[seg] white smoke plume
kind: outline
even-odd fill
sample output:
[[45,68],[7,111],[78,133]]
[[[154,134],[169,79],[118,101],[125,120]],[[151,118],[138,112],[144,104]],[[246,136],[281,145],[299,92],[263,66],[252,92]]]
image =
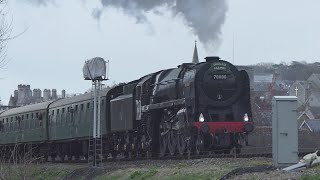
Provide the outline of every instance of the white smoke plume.
[[[223,24],[225,23],[226,13],[228,9],[227,0],[100,0],[104,7],[112,7],[123,10],[126,13],[136,18],[137,23],[143,23],[147,21],[146,13],[151,11],[156,13],[157,8],[164,7],[171,11],[174,16],[180,16],[184,19],[187,26],[191,28],[194,34],[197,35],[199,40],[207,47],[214,47],[218,46],[220,42],[221,30]],[[100,18],[102,13],[102,9],[95,9],[92,14],[94,18]]]
[[[158,9],[164,7],[170,11],[173,16],[182,17],[186,25],[191,28],[193,33],[197,36],[201,43],[202,43],[209,49],[213,47],[217,47],[220,43],[221,39],[221,28],[225,21],[228,8],[227,0],[99,0],[104,8],[97,8],[93,9],[92,13],[92,17],[96,19],[100,19],[103,13],[103,11],[107,9],[106,7],[116,8],[121,10],[125,13],[135,18],[137,23],[149,23],[147,15],[148,12],[152,12],[156,14],[161,15]],[[30,2],[35,5],[46,5],[50,3],[54,3],[56,0],[22,0]],[[83,3],[87,0],[82,0]]]

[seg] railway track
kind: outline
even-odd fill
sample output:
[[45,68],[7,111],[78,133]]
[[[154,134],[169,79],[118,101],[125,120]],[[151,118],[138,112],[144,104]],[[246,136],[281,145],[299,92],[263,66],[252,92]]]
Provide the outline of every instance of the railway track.
[[[271,147],[257,147],[255,148],[251,148],[249,152],[246,152],[238,154],[233,150],[228,154],[221,153],[217,152],[215,153],[211,151],[207,152],[203,152],[200,154],[193,153],[181,155],[177,155],[171,156],[169,153],[162,157],[159,157],[159,154],[145,154],[147,153],[141,154],[137,154],[130,156],[125,156],[124,154],[120,154],[115,158],[111,158],[111,155],[106,158],[102,159],[102,163],[114,162],[121,161],[130,161],[153,160],[187,160],[207,158],[235,158],[233,159],[240,158],[254,158],[259,157],[272,158]],[[72,158],[72,161],[69,157],[68,160],[60,158],[58,161],[57,158],[51,158],[51,160],[46,159],[39,157],[34,157],[32,158],[28,158],[37,163],[43,163],[47,162],[52,163],[89,163],[93,160],[88,161],[88,159],[78,159]],[[307,154],[315,152],[315,149],[304,149],[300,150],[298,156],[302,157]],[[23,160],[23,158],[15,158],[16,162]],[[14,159],[11,155],[11,163],[13,158]],[[9,159],[4,161],[9,162]],[[101,162],[100,160],[99,158],[99,162]],[[251,153],[256,152],[258,153]],[[261,150],[264,149],[264,151]]]
[[[172,156],[168,154],[167,156],[161,157],[156,157],[154,156],[149,158],[144,156],[136,157],[129,158],[127,157],[120,156],[115,159],[113,158],[103,159],[102,162],[105,163],[109,162],[126,161],[132,161],[153,160],[189,160],[193,159],[212,158],[254,158],[261,157],[268,158],[272,158],[272,154],[271,152],[269,153],[257,153],[233,154],[216,154],[204,153],[200,155],[193,155],[187,156],[189,155],[179,156]],[[88,163],[88,160],[66,160],[62,161],[48,161],[46,162],[55,163]],[[302,157],[307,154],[312,153],[314,152],[312,151],[306,151],[302,152],[299,152],[299,157]]]
[[[206,153],[208,154],[197,155],[193,155],[187,156],[189,155],[179,156],[170,156],[170,155],[162,157],[149,157],[149,158],[145,156],[135,157],[130,158],[121,156],[117,157],[116,159],[112,158],[103,159],[102,162],[105,163],[109,162],[126,161],[132,161],[151,160],[189,160],[193,159],[212,158],[246,158],[263,157],[272,158],[272,153],[251,154],[212,154]],[[88,160],[55,160],[51,161],[47,161],[45,162],[58,163],[88,163]]]

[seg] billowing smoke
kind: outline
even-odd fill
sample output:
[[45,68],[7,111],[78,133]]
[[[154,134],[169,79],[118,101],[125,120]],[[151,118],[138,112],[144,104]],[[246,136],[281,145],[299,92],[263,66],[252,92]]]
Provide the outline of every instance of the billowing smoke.
[[[159,9],[164,7],[164,9],[169,10],[174,17],[182,17],[185,23],[206,47],[217,47],[220,43],[221,29],[226,17],[226,13],[228,9],[227,0],[99,0],[104,8],[97,8],[93,9],[92,13],[92,17],[99,19],[103,15],[103,11],[107,9],[106,7],[116,8],[121,10],[125,13],[135,18],[137,23],[144,23],[148,22],[147,13],[152,12],[161,15],[161,12],[158,11]],[[34,4],[41,5],[46,5],[55,1],[56,0],[26,0]]]
[[[112,7],[117,8],[122,10],[126,13],[136,18],[137,23],[145,23],[148,19],[145,13],[152,12],[156,13],[158,8],[165,7],[172,12],[173,16],[181,16],[184,20],[187,26],[191,28],[194,34],[196,34],[201,42],[208,47],[216,46],[220,43],[221,28],[225,21],[226,15],[228,8],[226,0],[100,0],[104,7]],[[94,18],[100,18],[102,13],[102,9],[95,9],[92,14]]]

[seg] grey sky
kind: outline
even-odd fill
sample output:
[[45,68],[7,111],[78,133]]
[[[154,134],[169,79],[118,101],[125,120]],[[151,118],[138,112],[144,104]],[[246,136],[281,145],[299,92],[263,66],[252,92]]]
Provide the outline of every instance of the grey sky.
[[[57,88],[58,92],[65,88],[68,93],[76,93],[83,92],[90,87],[90,82],[82,80],[82,66],[86,59],[98,56],[111,60],[109,78],[112,79],[106,83],[130,81],[147,74],[161,69],[174,67],[184,62],[191,62],[194,41],[197,37],[181,18],[172,16],[166,12],[162,15],[151,13],[146,14],[149,20],[146,24],[136,23],[136,19],[117,9],[109,8],[105,9],[99,21],[95,20],[91,15],[94,8],[102,8],[98,0],[89,1],[79,0],[57,1],[53,4],[36,6],[21,0],[9,0],[9,10],[13,20],[14,34],[27,30],[23,35],[11,41],[8,45],[8,56],[11,60],[6,70],[0,71],[0,77],[6,77],[0,81],[0,96],[4,104],[7,104],[10,95],[19,83],[30,84],[32,88]],[[262,1],[256,0],[229,0],[227,15],[223,26],[220,47],[216,49],[205,49],[202,44],[198,44],[198,52],[201,59],[208,55],[217,55],[232,62],[232,49],[233,35],[235,40],[235,64],[251,64],[259,62],[274,62],[298,60],[318,61],[320,56],[320,14],[319,10],[320,0],[266,0]]]

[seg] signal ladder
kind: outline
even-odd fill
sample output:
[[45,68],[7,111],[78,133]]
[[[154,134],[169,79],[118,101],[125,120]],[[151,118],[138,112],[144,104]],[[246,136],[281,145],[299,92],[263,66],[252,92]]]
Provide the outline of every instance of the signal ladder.
[[102,86],[101,81],[97,80],[94,80],[92,84],[92,93],[94,101],[93,102],[93,121],[90,122],[89,138],[88,143],[89,147],[88,148],[88,165],[96,167],[98,166],[102,166],[103,152],[103,139],[101,133],[101,116],[100,112],[101,102],[101,93],[100,93]]

